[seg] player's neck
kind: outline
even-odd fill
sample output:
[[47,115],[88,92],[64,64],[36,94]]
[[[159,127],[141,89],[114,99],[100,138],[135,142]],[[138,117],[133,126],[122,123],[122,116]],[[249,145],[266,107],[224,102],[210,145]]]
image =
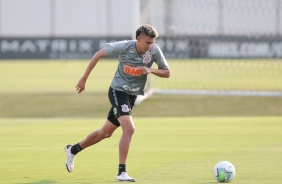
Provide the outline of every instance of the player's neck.
[[138,43],[136,42],[135,46],[136,50],[139,55],[143,54],[144,52],[141,51],[143,50],[138,47]]

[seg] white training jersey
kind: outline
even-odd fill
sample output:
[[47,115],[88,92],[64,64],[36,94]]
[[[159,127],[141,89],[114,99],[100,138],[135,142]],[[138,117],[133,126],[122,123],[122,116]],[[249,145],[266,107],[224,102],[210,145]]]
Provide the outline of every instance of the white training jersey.
[[162,52],[158,46],[154,42],[151,48],[146,52],[142,54],[138,54],[136,47],[136,40],[131,40],[127,41],[122,41],[105,44],[106,56],[119,56],[119,61],[118,68],[115,74],[111,84],[111,88],[120,91],[124,91],[130,95],[143,95],[145,86],[147,79],[147,74],[143,75],[137,66],[145,66],[150,68],[154,61],[158,65],[158,69],[168,69],[169,67],[165,58]]

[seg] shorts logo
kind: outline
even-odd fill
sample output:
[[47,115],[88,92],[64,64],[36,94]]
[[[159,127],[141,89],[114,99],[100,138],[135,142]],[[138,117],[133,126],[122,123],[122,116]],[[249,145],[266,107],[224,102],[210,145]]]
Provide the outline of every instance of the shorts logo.
[[114,107],[113,111],[116,116],[117,113],[117,109],[115,108]]
[[122,112],[129,112],[129,110],[128,105],[124,104],[125,105],[121,105],[122,109]]
[[146,52],[143,56],[143,63],[147,64],[151,62],[152,56],[150,53],[151,52]]

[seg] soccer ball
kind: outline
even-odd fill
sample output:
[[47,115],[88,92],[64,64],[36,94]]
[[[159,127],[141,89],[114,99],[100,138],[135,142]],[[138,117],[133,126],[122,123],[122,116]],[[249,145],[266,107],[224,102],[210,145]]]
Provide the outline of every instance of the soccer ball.
[[236,173],[235,171],[235,167],[230,162],[226,161],[223,161],[219,162],[215,165],[213,170],[214,178],[220,183],[224,183],[231,182],[234,178]]

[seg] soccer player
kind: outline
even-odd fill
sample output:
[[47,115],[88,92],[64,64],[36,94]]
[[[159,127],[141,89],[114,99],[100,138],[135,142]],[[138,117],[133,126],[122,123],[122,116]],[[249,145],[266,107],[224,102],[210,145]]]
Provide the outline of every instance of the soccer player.
[[[118,173],[116,177],[116,181],[126,181],[135,182],[135,178],[129,176],[126,171],[126,162],[130,145],[131,139],[135,130],[135,127],[132,116],[132,111],[137,95],[144,95],[144,89],[148,74],[152,74],[164,78],[170,78],[170,71],[166,60],[161,50],[155,43],[155,38],[159,35],[153,26],[147,24],[140,27],[136,31],[136,40],[122,41],[105,44],[105,47],[95,53],[89,63],[83,75],[76,86],[77,93],[85,91],[86,81],[92,70],[100,59],[101,58],[109,56],[117,56],[119,59],[118,67],[111,84],[108,93],[109,100],[112,106],[109,112],[104,125],[99,129],[91,133],[83,140],[73,145],[67,145],[65,148],[67,157],[66,166],[68,172],[72,172],[74,168],[74,161],[77,154],[84,149],[99,142],[105,138],[109,138],[120,125],[122,129],[122,135],[119,144],[119,162]],[[157,64],[158,68],[151,68],[154,61]]]

